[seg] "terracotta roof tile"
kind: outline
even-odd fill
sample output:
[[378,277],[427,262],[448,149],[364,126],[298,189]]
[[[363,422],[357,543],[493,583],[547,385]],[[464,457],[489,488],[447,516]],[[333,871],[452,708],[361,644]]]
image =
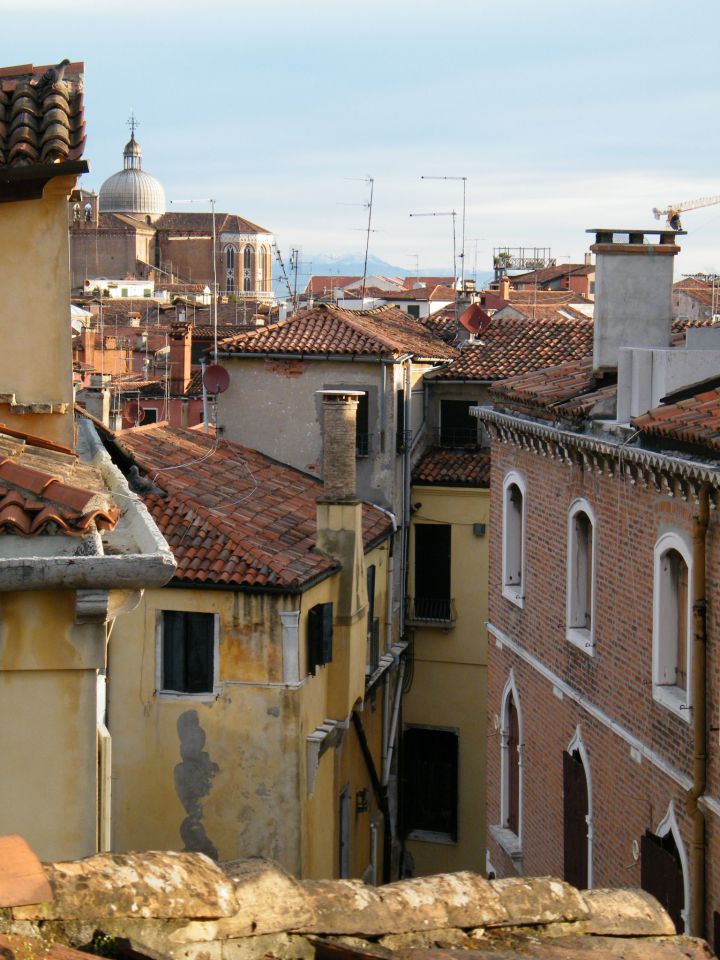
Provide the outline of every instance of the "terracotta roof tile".
[[[213,227],[213,212],[173,211],[165,213],[154,222],[153,226],[160,231],[185,232],[190,233],[211,234]],[[215,225],[218,238],[224,233],[249,233],[270,234],[269,230],[239,216],[232,214],[216,212],[215,217]]]
[[82,63],[67,64],[64,78],[53,83],[44,78],[48,66],[37,67],[29,64],[0,69],[0,166],[17,167],[57,164],[81,159],[85,141]]
[[599,382],[594,377],[592,367],[592,356],[527,373],[498,382],[489,389],[493,398],[508,401],[512,404],[532,408],[535,413],[541,410],[551,410],[554,417],[560,415],[573,416],[585,416],[602,401],[615,399],[616,393],[616,384]]
[[95,527],[111,530],[117,522],[120,512],[106,491],[102,477],[95,468],[79,462],[75,456],[42,441],[38,446],[31,435],[22,436],[18,430],[6,434],[0,425],[0,534],[19,534],[26,536],[49,534],[86,535]]
[[554,312],[552,319],[529,319],[525,317],[492,317],[478,341],[463,345],[459,357],[432,375],[433,380],[477,380],[486,381],[499,380],[584,357],[592,350],[593,321],[584,315],[562,316]]
[[569,276],[587,276],[595,272],[595,265],[566,263],[543,268],[512,276],[510,280],[512,284],[540,284],[549,283]]
[[474,449],[463,450],[436,448],[428,451],[414,468],[412,478],[414,484],[432,484],[454,486],[488,487],[490,476],[490,454],[488,450]]
[[322,304],[283,321],[243,333],[222,342],[220,349],[222,355],[287,353],[309,355],[395,356],[410,353],[417,357],[440,359],[449,359],[456,356],[456,351],[438,339],[416,320],[397,308],[383,307],[368,311],[352,311]]
[[631,421],[633,425],[647,435],[655,436],[661,440],[707,446],[714,450],[720,450],[720,384],[710,388],[699,385],[697,394],[674,402],[663,403]]
[[[245,447],[195,431],[154,424],[148,428],[131,429],[119,435],[119,442],[166,495],[151,493],[143,498],[179,563],[174,580],[187,583],[209,582],[248,587],[268,586],[280,589],[295,589],[338,568],[334,560],[314,550],[316,538],[316,498],[322,493],[322,484],[318,480]],[[377,509],[363,505],[363,533],[366,547],[389,532],[388,518]]]

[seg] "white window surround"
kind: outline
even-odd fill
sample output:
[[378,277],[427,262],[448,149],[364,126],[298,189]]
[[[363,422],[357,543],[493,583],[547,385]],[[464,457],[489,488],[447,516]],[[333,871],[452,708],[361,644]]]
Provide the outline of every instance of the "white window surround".
[[581,726],[578,724],[574,735],[567,748],[567,752],[571,755],[577,751],[580,755],[586,779],[588,802],[588,812],[586,817],[587,827],[587,840],[588,848],[587,852],[588,864],[587,889],[593,889],[593,854],[594,832],[592,779],[588,753],[582,737]]
[[[695,935],[695,931],[690,930],[690,916],[689,912],[690,898],[690,879],[688,858],[674,809],[674,801],[671,800],[664,818],[655,830],[655,835],[662,838],[671,833],[679,854],[682,869],[684,894],[684,903],[681,913],[684,923],[686,935]],[[696,934],[702,936],[702,930]]]
[[[213,690],[200,693],[188,693],[166,690],[162,689],[163,677],[163,614],[166,609],[171,611],[172,607],[155,610],[156,616],[155,694],[158,700],[187,700],[213,702],[217,699],[222,689],[219,679],[219,645],[220,619],[219,614],[213,612],[214,622],[213,669]],[[176,610],[180,613],[198,613],[211,611],[196,611]]]
[[[566,583],[566,639],[590,656],[595,656],[596,588],[597,529],[595,512],[589,502],[583,498],[576,498],[571,505],[568,514],[567,562]],[[575,520],[579,513],[583,513],[587,516],[592,533],[591,555],[589,559],[591,566],[590,628],[582,627],[572,623],[577,617],[578,607],[581,601],[577,594],[576,573],[579,560],[579,548]]]
[[[525,592],[525,568],[526,516],[527,509],[526,492],[526,481],[521,474],[514,470],[507,473],[503,482],[503,521],[502,544],[502,595],[521,608],[524,606]],[[513,486],[519,490],[521,495],[520,510],[511,502],[510,493]]]
[[[671,531],[660,536],[655,545],[654,552],[653,628],[652,649],[652,666],[653,698],[688,723],[691,719],[692,711],[692,606],[693,586],[692,549],[687,535],[681,532]],[[686,689],[662,682],[662,667],[666,654],[663,647],[667,616],[663,601],[667,585],[663,583],[664,579],[662,565],[663,557],[671,550],[677,551],[685,562],[688,572],[687,597]]]
[[[490,831],[497,843],[512,859],[516,866],[520,866],[522,862],[523,806],[523,761],[524,745],[522,712],[513,669],[511,668],[501,699],[500,727],[501,741],[501,771],[500,824],[491,826]],[[509,766],[512,762],[518,764],[518,830],[517,835],[506,826],[509,810]],[[518,723],[518,757],[511,757],[509,747],[508,705],[511,695],[516,710]]]

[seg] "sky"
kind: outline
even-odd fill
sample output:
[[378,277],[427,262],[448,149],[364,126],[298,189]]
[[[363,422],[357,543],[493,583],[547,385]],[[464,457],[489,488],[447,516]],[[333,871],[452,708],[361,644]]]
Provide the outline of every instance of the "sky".
[[[457,249],[461,248],[463,199],[462,180],[429,180],[422,177],[466,177],[465,274],[491,269],[494,246],[549,247],[558,261],[582,260],[591,227],[654,227],[653,207],[720,194],[717,37],[720,6],[716,0],[513,0],[512,4],[477,0],[201,0],[74,0],[70,7],[51,0],[27,0],[3,10],[0,65],[56,63],[63,57],[84,61],[89,173],[82,185],[96,189],[121,166],[131,110],[136,114],[144,168],[164,184],[168,200],[215,198],[217,209],[242,215],[272,231],[285,258],[298,247],[304,273],[319,254],[339,256],[365,249],[370,175],[374,182],[370,253],[412,270],[452,264],[452,216],[409,217],[411,213],[455,213]],[[686,213],[676,273],[720,271],[720,204]],[[177,209],[210,209],[205,202]]]

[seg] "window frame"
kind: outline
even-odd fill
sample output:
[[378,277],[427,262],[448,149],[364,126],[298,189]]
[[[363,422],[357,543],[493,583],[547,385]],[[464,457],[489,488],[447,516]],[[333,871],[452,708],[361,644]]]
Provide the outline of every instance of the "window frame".
[[[527,486],[524,476],[515,470],[506,473],[503,483],[502,576],[502,595],[517,606],[523,609],[525,601],[526,573],[525,567],[526,553],[527,499]],[[522,503],[519,534],[519,564],[520,570],[518,583],[511,583],[508,572],[510,556],[509,543],[509,525],[508,521],[510,501],[509,490],[511,486],[516,486],[519,490],[522,497]]]
[[[578,498],[573,501],[568,512],[566,578],[566,639],[589,656],[595,656],[596,599],[597,595],[597,521],[594,509],[585,498]],[[579,513],[585,513],[589,522],[592,535],[591,556],[589,557],[591,594],[589,603],[590,627],[581,627],[572,622],[577,617],[573,604],[578,602],[574,594],[573,584],[579,556],[577,534],[575,526],[576,518]]]
[[[692,547],[686,534],[678,531],[668,531],[659,537],[654,548],[653,620],[652,649],[652,688],[654,700],[688,723],[692,717],[692,644],[693,631],[692,612],[693,580]],[[667,657],[666,647],[670,641],[666,634],[668,618],[664,614],[663,607],[665,575],[662,568],[664,557],[673,549],[682,557],[687,569],[686,654],[686,688],[661,682],[661,673]]]
[[[501,848],[512,860],[518,870],[522,868],[523,850],[524,818],[523,814],[524,802],[524,725],[522,707],[517,688],[513,669],[511,669],[503,691],[500,707],[500,714],[496,721],[500,735],[500,823],[490,827],[490,833]],[[517,766],[518,787],[517,833],[507,826],[510,814],[510,766],[509,745],[509,705],[511,697],[517,717],[518,735],[517,759],[512,760]]]
[[[165,608],[157,608],[156,616],[155,695],[160,700],[179,700],[214,701],[220,693],[219,668],[219,641],[220,619],[219,614],[212,611],[192,610]],[[164,613],[185,614],[203,613],[213,617],[213,647],[212,690],[193,693],[165,689],[163,685],[164,675]]]
[[[335,614],[333,601],[314,604],[308,610],[306,628],[306,676],[315,677],[318,672],[318,668],[332,663],[333,657]],[[325,625],[329,620],[329,638],[325,632]],[[319,632],[319,636],[313,636],[315,631]]]

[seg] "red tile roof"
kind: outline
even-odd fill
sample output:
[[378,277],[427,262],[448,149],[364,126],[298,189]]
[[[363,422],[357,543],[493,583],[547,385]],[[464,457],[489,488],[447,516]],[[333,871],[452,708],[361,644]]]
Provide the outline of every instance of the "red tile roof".
[[45,76],[48,66],[35,67],[29,64],[0,69],[0,166],[17,167],[57,164],[78,160],[82,157],[85,140],[83,96],[83,63],[69,63],[64,68],[64,77],[54,82]]
[[455,314],[455,306],[454,303],[435,311],[428,316],[419,320],[422,325],[435,336],[450,344],[454,343],[457,335],[457,324]]
[[699,384],[697,394],[677,401],[661,404],[640,416],[633,419],[632,424],[644,434],[654,436],[666,441],[703,445],[715,450],[720,450],[720,384],[704,388]]
[[592,351],[593,335],[593,321],[581,314],[565,317],[554,314],[551,320],[538,319],[532,320],[522,317],[500,317],[496,314],[482,333],[479,341],[463,345],[459,357],[440,370],[431,374],[434,380],[498,380],[584,357]]
[[[152,492],[142,496],[179,563],[173,580],[190,584],[214,583],[237,587],[295,590],[338,569],[335,561],[314,549],[316,538],[316,499],[322,492],[322,482],[246,447],[198,432],[160,424],[132,429],[119,435],[119,440],[152,481],[168,493],[166,497]],[[389,519],[376,508],[363,505],[363,532],[365,548],[390,534]]]
[[428,277],[422,276],[418,277],[412,276],[403,279],[403,287],[410,292],[418,283],[427,288],[433,288],[437,286],[443,286],[453,288],[455,282],[454,278],[450,276],[434,277]]
[[91,466],[81,463],[72,452],[49,442],[0,425],[0,534],[19,534],[24,536],[65,534],[79,537],[90,533],[94,528],[113,529],[119,517],[119,511],[108,495],[101,474]]
[[537,282],[540,285],[569,276],[587,276],[595,273],[595,266],[593,265],[567,263],[535,270],[520,274],[513,275],[510,279],[512,284],[533,284]]
[[320,275],[316,276],[311,276],[305,289],[305,295],[316,297],[328,295],[332,292],[346,287],[357,282],[362,282],[362,276],[350,275],[343,276],[335,275]]
[[[419,288],[412,290],[389,290],[373,286],[366,288],[365,296],[390,301],[410,302],[415,301],[421,302],[428,301],[454,301],[456,295],[454,290],[446,286],[436,285],[432,287]],[[350,299],[362,297],[362,286],[355,286],[345,291],[344,298]]]
[[[601,385],[593,376],[592,363],[592,356],[587,356],[578,360],[537,370],[506,379],[494,384],[490,389],[491,396],[532,406],[545,407],[560,407],[580,412],[576,405],[584,406],[583,399],[590,396],[594,398]],[[612,385],[613,395],[616,386]]]
[[490,454],[488,450],[474,449],[463,450],[436,448],[428,451],[415,466],[412,476],[413,483],[426,485],[430,484],[447,486],[488,487],[490,478]]
[[[555,304],[572,304],[577,303],[590,304],[594,302],[582,294],[566,290],[545,290],[541,289],[519,290],[509,289],[507,301],[513,305],[537,302],[537,304],[543,306]],[[498,291],[492,291],[497,295]]]
[[396,356],[408,353],[420,358],[451,359],[457,352],[429,332],[417,321],[398,308],[387,306],[368,311],[353,311],[341,309],[328,304],[322,304],[282,321],[243,333],[222,342],[218,350],[225,356],[241,354],[296,354],[308,356],[346,355],[376,357]]
[[[153,222],[153,226],[161,232],[182,233],[196,233],[204,235],[212,235],[213,223],[213,212],[194,212],[172,211],[164,214]],[[237,215],[217,212],[215,216],[215,230],[218,237],[225,233],[269,234],[269,230]]]

